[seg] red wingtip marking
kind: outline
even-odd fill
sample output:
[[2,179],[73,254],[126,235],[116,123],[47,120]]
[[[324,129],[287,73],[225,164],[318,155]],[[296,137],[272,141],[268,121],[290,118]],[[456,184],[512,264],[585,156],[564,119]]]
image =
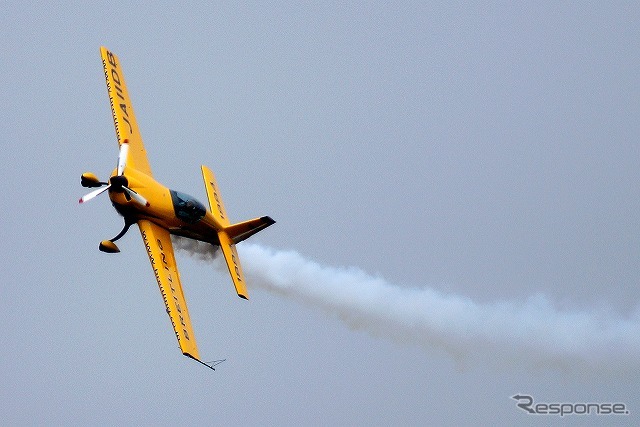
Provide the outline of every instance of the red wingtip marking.
[[79,203],[83,203],[83,199],[81,197],[79,200]]

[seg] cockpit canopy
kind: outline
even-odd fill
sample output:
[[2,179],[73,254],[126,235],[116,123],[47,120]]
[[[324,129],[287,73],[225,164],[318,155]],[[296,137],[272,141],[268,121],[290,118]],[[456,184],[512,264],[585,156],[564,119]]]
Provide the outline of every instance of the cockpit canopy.
[[181,220],[187,223],[196,223],[204,217],[206,213],[206,209],[203,204],[191,196],[181,192],[170,190],[170,192],[176,216]]

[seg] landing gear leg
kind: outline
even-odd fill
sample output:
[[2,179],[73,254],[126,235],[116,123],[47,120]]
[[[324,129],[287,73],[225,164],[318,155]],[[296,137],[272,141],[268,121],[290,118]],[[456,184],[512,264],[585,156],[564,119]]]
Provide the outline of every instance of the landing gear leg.
[[108,253],[116,253],[121,252],[117,246],[114,242],[118,240],[126,234],[129,229],[135,222],[125,218],[125,223],[123,228],[118,235],[111,239],[102,241],[99,246],[99,250]]

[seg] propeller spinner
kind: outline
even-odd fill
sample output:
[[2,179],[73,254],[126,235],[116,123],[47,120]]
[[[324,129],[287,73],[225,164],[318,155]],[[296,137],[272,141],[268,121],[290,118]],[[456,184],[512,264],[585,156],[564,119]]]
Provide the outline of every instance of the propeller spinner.
[[[111,177],[108,183],[100,181],[95,174],[89,172],[82,174],[81,179],[82,186],[90,188],[99,187],[79,199],[79,203],[84,203],[109,190],[122,191],[126,192],[133,200],[142,205],[148,207],[149,203],[144,197],[128,187],[128,181],[124,174],[129,147],[128,141],[124,140],[120,148],[118,158],[117,171],[116,175]],[[102,252],[113,253],[121,252],[114,242],[123,236],[134,222],[132,222],[125,217],[125,225],[121,232],[115,237],[109,240],[105,240],[100,243],[99,248]]]
[[138,203],[144,206],[149,206],[148,201],[138,193],[128,187],[128,183],[124,175],[124,171],[126,167],[126,161],[128,156],[129,146],[128,141],[124,139],[119,151],[117,169],[117,175],[111,178],[108,183],[102,182],[92,173],[84,173],[81,178],[81,184],[85,187],[101,187],[87,194],[79,199],[79,203],[83,203],[92,199],[110,189],[122,189],[134,200]]

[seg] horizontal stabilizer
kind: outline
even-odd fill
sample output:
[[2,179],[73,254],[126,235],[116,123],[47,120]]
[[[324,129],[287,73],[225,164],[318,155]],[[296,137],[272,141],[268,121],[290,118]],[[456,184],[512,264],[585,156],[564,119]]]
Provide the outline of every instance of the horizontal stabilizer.
[[224,231],[219,231],[218,235],[222,251],[238,296],[245,299],[248,299],[248,294],[243,273],[241,268],[238,254],[235,245],[229,235]]
[[201,168],[208,200],[209,202],[210,210],[213,215],[216,222],[220,227],[224,227],[230,224],[220,193],[214,174],[210,169],[203,165],[202,164]]
[[243,273],[241,267],[239,257],[235,245],[276,222],[268,216],[253,219],[235,224],[231,224],[228,218],[224,204],[213,172],[203,164],[201,168],[210,209],[218,233],[218,239],[227,265],[238,296],[248,300],[248,294]]

